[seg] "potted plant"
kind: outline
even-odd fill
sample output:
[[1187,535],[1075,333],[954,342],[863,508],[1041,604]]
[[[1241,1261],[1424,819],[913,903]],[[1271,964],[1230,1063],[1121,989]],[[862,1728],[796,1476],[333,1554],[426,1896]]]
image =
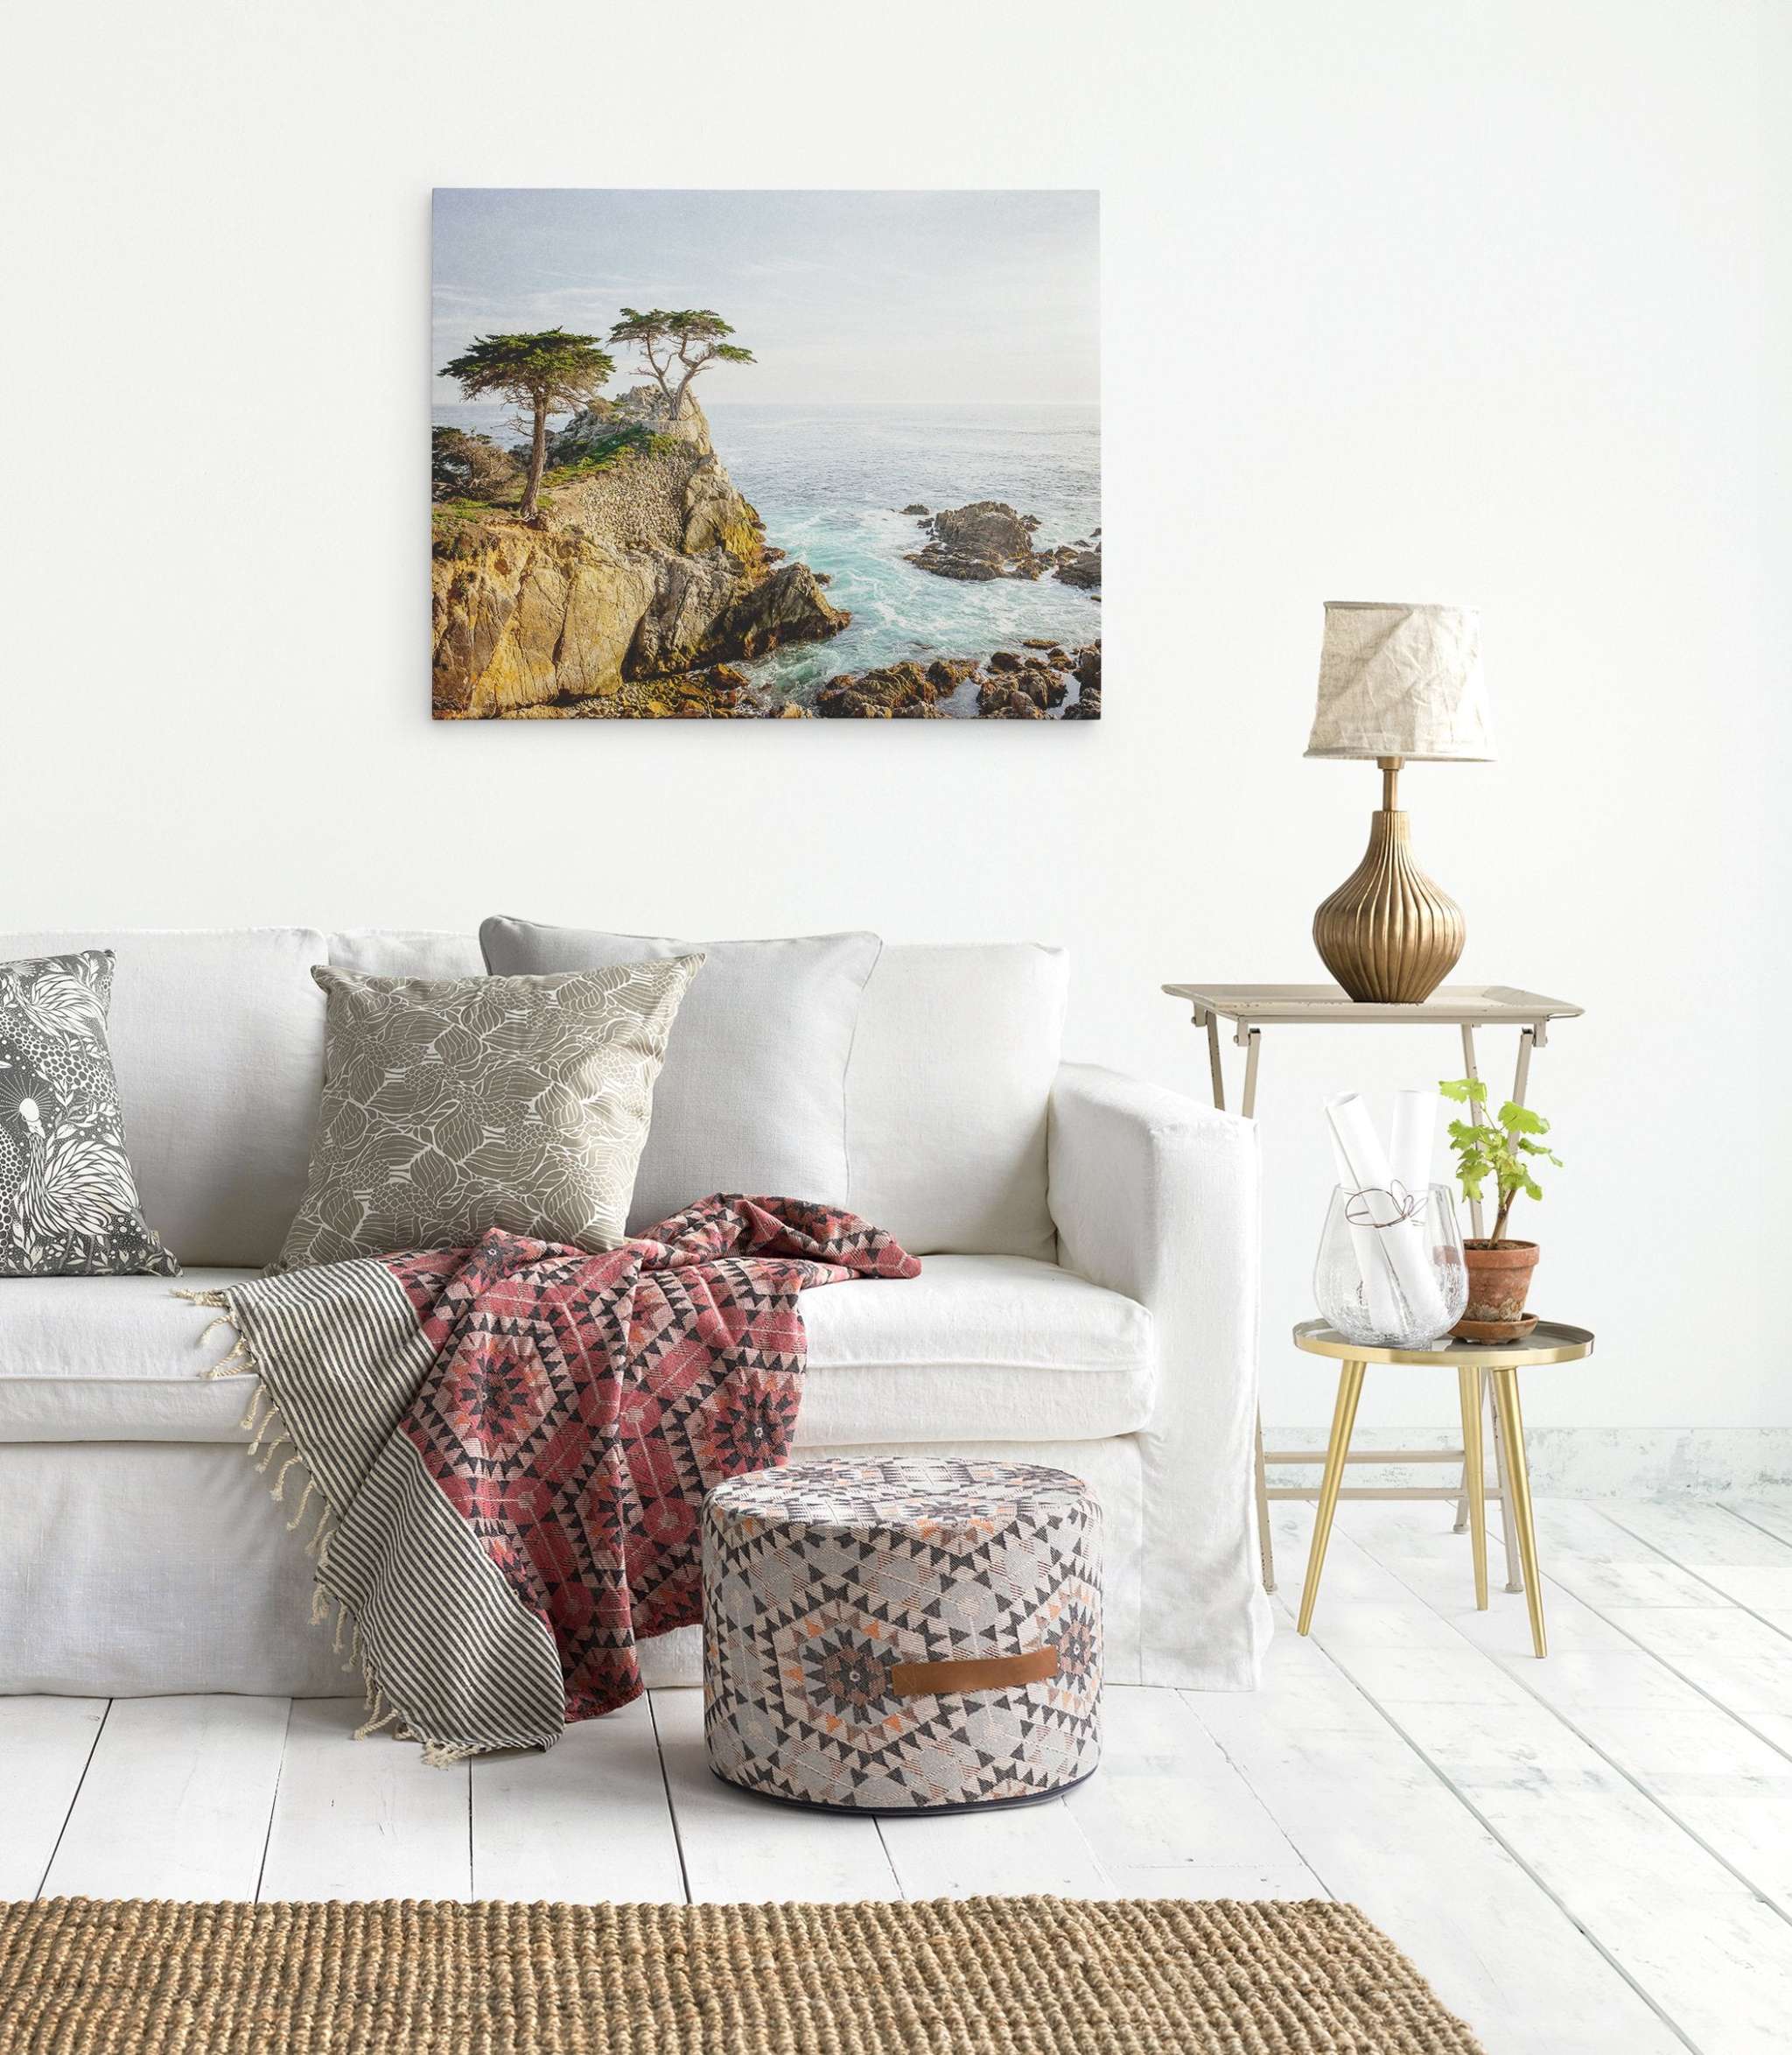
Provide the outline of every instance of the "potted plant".
[[1479,1203],[1488,1177],[1494,1180],[1498,1199],[1491,1238],[1466,1239],[1464,1245],[1468,1277],[1468,1301],[1462,1318],[1452,1332],[1484,1341],[1511,1340],[1529,1332],[1536,1319],[1525,1314],[1526,1299],[1539,1252],[1536,1243],[1508,1238],[1506,1232],[1514,1201],[1521,1193],[1536,1202],[1544,1196],[1534,1173],[1542,1161],[1560,1168],[1562,1162],[1540,1139],[1550,1131],[1550,1123],[1533,1110],[1509,1101],[1502,1105],[1494,1121],[1481,1113],[1488,1087],[1480,1078],[1463,1078],[1438,1084],[1444,1097],[1469,1109],[1469,1118],[1452,1121],[1447,1133],[1456,1158],[1456,1175],[1466,1200]]

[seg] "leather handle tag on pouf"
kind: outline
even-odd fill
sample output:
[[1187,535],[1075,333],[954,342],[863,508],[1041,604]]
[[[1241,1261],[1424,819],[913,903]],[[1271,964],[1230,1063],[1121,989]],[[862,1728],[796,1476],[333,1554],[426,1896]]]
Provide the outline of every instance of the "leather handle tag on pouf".
[[891,1692],[900,1698],[1007,1688],[1054,1677],[1059,1672],[1059,1651],[1054,1644],[1012,1656],[895,1664],[889,1673]]

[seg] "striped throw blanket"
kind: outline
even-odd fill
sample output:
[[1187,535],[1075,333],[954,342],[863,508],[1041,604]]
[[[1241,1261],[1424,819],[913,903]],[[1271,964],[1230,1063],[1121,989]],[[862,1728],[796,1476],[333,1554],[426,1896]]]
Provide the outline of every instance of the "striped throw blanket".
[[597,1255],[492,1231],[474,1248],[360,1259],[272,1275],[221,1292],[188,1294],[236,1332],[234,1349],[207,1376],[254,1372],[259,1381],[244,1420],[252,1456],[309,1537],[318,1568],[312,1612],[367,1682],[369,1731],[393,1722],[438,1764],[504,1747],[552,1745],[568,1723],[615,1708],[640,1694],[636,1642],[700,1618],[699,1510],[704,1492],[719,1479],[783,1462],[791,1445],[807,1350],[799,1294],[852,1277],[911,1278],[921,1267],[887,1235],[848,1214],[781,1199],[714,1196],[613,1252]]

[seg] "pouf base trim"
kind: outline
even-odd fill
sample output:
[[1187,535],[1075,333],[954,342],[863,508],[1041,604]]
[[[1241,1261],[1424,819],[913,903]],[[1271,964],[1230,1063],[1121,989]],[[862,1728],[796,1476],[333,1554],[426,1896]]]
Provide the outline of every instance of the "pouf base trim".
[[1096,1775],[1098,1764],[1080,1777],[1046,1791],[997,1799],[962,1801],[927,1806],[876,1806],[836,1804],[764,1791],[731,1778],[711,1765],[711,1774],[724,1785],[764,1801],[800,1810],[823,1813],[844,1817],[905,1819],[1025,1808],[1056,1800],[1086,1784]]

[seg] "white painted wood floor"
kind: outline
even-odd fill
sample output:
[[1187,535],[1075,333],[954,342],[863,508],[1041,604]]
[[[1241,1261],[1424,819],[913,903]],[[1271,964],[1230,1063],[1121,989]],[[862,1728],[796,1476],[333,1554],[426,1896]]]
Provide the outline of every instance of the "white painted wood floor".
[[[1111,1688],[1103,1769],[1066,1801],[1014,1813],[877,1823],[767,1806],[714,1781],[703,1763],[699,1694],[674,1690],[571,1731],[552,1753],[425,1771],[414,1748],[383,1738],[352,1744],[359,1703],[214,1697],[105,1701],[0,1698],[0,1896],[748,1900],[1036,1893],[1349,1898],[1390,1932],[1495,2055],[1642,2055],[1690,2047],[1709,2055],[1782,2055],[1792,2044],[1792,1501],[1539,1502],[1552,1655],[1530,1658],[1523,1600],[1497,1589],[1487,1615],[1474,1611],[1467,1547],[1438,1505],[1353,1504],[1341,1507],[1312,1641],[1299,1641],[1285,1612],[1257,1695]],[[1305,1561],[1310,1509],[1278,1508],[1283,1598],[1292,1603]]]

